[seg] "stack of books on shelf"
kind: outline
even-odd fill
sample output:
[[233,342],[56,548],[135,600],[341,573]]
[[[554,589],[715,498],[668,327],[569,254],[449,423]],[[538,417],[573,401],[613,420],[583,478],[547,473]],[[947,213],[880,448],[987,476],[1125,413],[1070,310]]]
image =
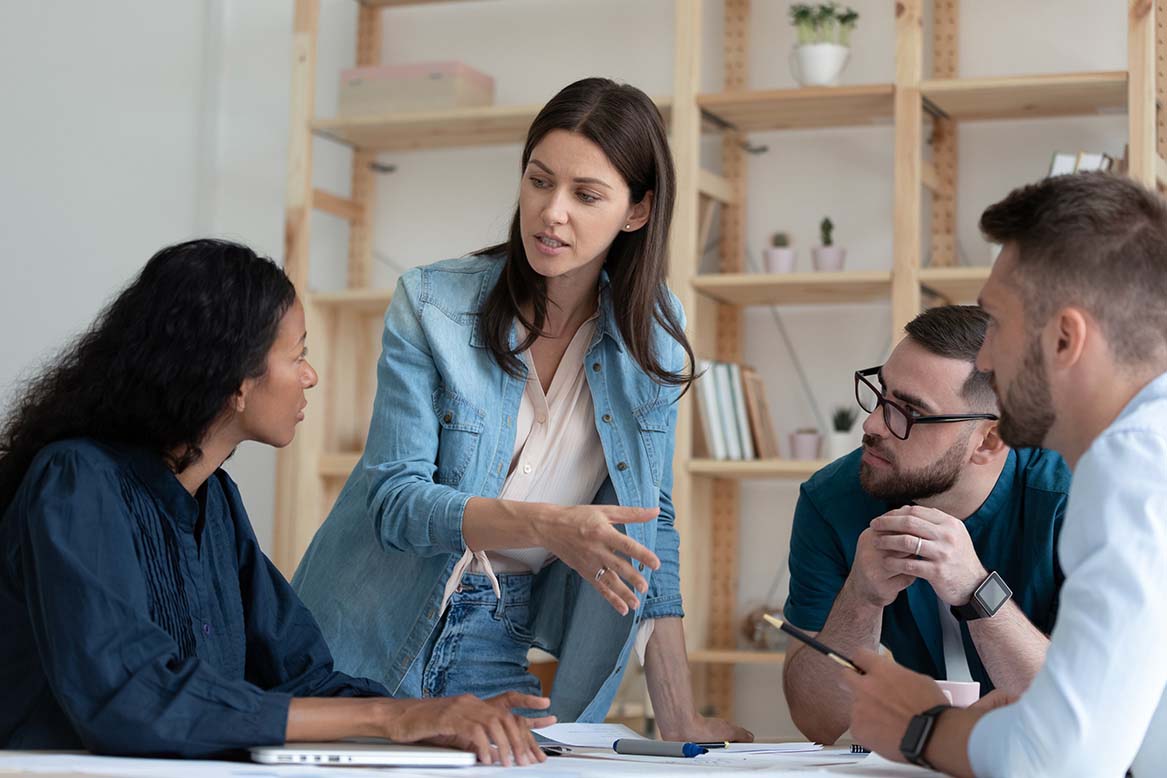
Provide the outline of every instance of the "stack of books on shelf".
[[1056,152],[1052,157],[1048,176],[1055,176],[1078,172],[1105,171],[1123,172],[1123,163],[1126,159],[1118,160],[1106,153],[1084,152],[1080,151],[1076,153]]
[[762,381],[756,371],[747,366],[699,359],[698,366],[701,375],[697,382],[697,411],[700,421],[698,425],[697,456],[705,455],[717,460],[745,460],[779,458],[778,445]]

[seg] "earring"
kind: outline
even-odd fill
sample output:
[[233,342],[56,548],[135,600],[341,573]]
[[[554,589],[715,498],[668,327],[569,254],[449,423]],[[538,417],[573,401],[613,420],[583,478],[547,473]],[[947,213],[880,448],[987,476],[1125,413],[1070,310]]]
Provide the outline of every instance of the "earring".
[[626,230],[630,230],[631,226],[630,224],[626,224],[624,229]]

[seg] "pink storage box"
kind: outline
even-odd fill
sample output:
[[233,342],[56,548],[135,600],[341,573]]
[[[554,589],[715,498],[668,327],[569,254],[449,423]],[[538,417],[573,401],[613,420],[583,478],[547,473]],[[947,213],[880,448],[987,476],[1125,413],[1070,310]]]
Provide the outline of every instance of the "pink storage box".
[[390,65],[355,68],[343,71],[339,99],[338,114],[345,117],[376,115],[403,112],[418,112],[491,105],[494,100],[494,79],[460,62],[437,62],[406,65]]

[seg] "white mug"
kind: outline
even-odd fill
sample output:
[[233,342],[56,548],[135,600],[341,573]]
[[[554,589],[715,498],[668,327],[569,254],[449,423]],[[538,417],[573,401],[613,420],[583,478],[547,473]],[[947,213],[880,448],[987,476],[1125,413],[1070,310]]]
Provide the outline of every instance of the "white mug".
[[965,708],[977,702],[980,698],[980,684],[976,682],[967,682],[938,680],[937,683],[950,704],[956,707]]

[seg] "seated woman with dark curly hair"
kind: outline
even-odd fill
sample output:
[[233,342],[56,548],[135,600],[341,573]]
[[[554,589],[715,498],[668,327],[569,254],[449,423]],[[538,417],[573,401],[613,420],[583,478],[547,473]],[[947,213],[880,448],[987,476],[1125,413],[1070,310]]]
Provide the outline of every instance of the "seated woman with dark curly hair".
[[338,673],[315,621],[258,545],[235,484],[220,466],[243,440],[285,447],[292,439],[317,375],[306,360],[304,312],[287,277],[274,263],[237,244],[201,239],[160,250],[82,337],[22,391],[0,429],[0,617],[5,633],[0,645],[0,748],[84,748],[103,753],[195,756],[260,745],[361,736],[436,743],[476,751],[481,761],[526,764],[544,760],[528,729],[553,720],[520,718],[511,708],[546,709],[548,699],[510,693],[485,701],[470,697],[418,700],[393,700],[379,683]]

